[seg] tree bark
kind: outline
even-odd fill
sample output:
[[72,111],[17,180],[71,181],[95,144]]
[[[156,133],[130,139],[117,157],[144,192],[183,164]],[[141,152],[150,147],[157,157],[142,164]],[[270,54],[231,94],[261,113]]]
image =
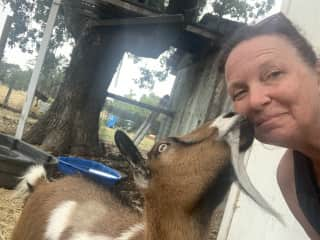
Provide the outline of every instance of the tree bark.
[[39,144],[46,150],[58,155],[67,153],[71,154],[92,156],[93,155],[100,155],[102,152],[99,142],[98,130],[99,126],[99,114],[105,102],[106,92],[118,64],[124,52],[123,48],[117,44],[118,32],[104,31],[100,31],[96,29],[89,32],[77,42],[72,54],[71,62],[66,72],[65,79],[61,86],[57,96],[51,107],[48,111],[31,129],[26,135],[25,140],[33,144]]
[[3,103],[4,106],[8,106],[9,100],[13,89],[15,84],[15,80],[13,79],[14,80],[10,81],[8,90]]
[[13,88],[12,86],[9,86],[9,88],[5,97],[3,104],[4,106],[8,106],[8,103],[12,92]]

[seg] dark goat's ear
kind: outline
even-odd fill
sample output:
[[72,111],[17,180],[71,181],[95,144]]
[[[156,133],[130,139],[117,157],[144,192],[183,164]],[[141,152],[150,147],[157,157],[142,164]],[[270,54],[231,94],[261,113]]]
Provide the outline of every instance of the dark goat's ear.
[[252,123],[251,123],[246,119],[240,122],[240,142],[239,151],[242,152],[247,150],[252,144],[254,140],[254,128]]
[[131,164],[136,165],[138,164],[142,164],[139,162],[143,161],[144,163],[144,160],[141,154],[137,148],[127,134],[120,130],[117,130],[115,134],[115,142],[118,148],[122,155],[128,158],[128,161],[131,161],[130,165]]
[[115,134],[115,142],[119,150],[129,163],[133,169],[133,172],[135,176],[140,178],[147,179],[150,177],[150,173],[149,169],[145,166],[145,162],[146,162],[137,148],[127,134],[120,130],[117,130]]

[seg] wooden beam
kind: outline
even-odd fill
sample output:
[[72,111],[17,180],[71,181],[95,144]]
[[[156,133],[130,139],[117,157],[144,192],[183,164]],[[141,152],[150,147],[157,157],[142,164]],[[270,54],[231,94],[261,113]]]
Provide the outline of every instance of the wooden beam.
[[112,19],[96,21],[94,19],[89,25],[89,27],[106,26],[110,26],[139,25],[160,24],[166,24],[183,23],[184,21],[184,16],[182,15],[164,15],[160,16],[142,17],[131,18],[128,18]]
[[203,28],[198,27],[193,25],[187,25],[185,29],[187,31],[201,36],[212,40],[216,40],[217,39],[217,35]]
[[107,95],[107,97],[109,97],[126,103],[140,107],[145,108],[151,111],[162,113],[170,117],[172,117],[174,116],[174,112],[170,111],[169,110],[158,107],[151,105],[143,103],[130,99],[124,97],[108,92]]
[[127,2],[119,0],[98,0],[99,3],[104,4],[110,4],[126,10],[139,15],[144,16],[155,16],[160,15],[160,12],[153,11],[133,4],[131,4]]

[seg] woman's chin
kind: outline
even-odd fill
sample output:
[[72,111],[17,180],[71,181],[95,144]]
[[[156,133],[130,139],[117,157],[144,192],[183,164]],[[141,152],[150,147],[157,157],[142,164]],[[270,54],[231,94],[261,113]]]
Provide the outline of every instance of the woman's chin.
[[287,136],[286,136],[278,134],[272,134],[272,132],[264,133],[263,134],[258,132],[256,132],[256,139],[266,144],[275,145],[283,147],[288,147],[288,142],[290,142],[290,138],[289,140]]

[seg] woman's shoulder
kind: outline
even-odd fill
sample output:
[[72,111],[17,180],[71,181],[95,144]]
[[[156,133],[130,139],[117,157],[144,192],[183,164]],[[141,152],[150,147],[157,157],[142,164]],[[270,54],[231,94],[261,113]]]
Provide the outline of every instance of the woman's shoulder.
[[286,190],[286,188],[290,187],[294,187],[294,162],[293,151],[289,149],[288,149],[282,157],[278,166],[277,173],[277,180],[280,187],[281,188],[285,188],[282,190]]
[[[311,225],[309,221],[306,217],[304,213],[304,209],[301,208],[298,198],[297,193],[296,179],[295,172],[295,158],[297,157],[294,151],[290,150],[287,150],[281,159],[277,171],[277,178],[278,184],[282,193],[283,197],[292,213],[305,230],[308,235],[309,235],[311,239],[319,239],[319,235]],[[300,170],[303,171],[303,169]]]

